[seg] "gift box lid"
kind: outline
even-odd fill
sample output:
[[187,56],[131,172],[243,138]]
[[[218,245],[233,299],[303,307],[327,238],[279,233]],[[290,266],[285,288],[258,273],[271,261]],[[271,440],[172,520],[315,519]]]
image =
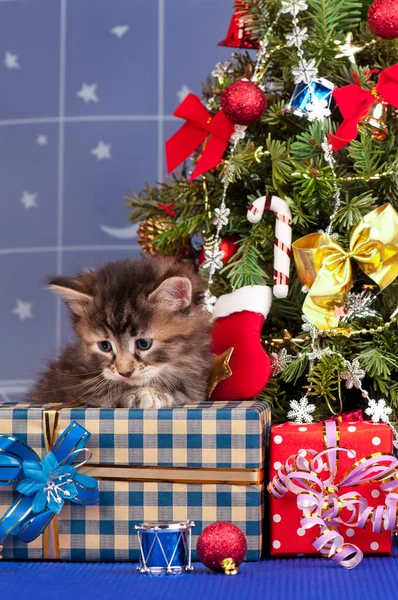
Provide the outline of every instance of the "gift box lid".
[[51,439],[55,439],[71,421],[77,421],[92,434],[87,446],[93,454],[89,465],[117,466],[160,467],[203,469],[262,469],[264,462],[270,423],[270,407],[267,403],[251,401],[217,402],[207,401],[181,407],[154,410],[82,407],[76,408],[63,408],[59,405],[7,404],[0,405],[0,433],[14,435],[32,447],[39,455],[43,455]]

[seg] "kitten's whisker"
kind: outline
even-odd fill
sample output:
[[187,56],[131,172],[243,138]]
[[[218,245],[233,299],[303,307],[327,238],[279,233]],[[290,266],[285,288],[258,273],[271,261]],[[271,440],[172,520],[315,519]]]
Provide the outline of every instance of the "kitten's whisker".
[[[82,388],[89,386],[94,382],[103,376],[100,373],[98,376],[70,386],[62,386],[61,389],[64,390],[71,390],[75,389]],[[50,390],[46,392],[41,391],[41,395],[44,395],[53,394],[53,390]]]
[[157,376],[157,380],[165,387],[167,392],[172,396],[174,396],[177,392],[177,388],[170,382],[160,373],[158,373]]
[[97,369],[94,371],[86,371],[79,373],[71,373],[59,370],[48,368],[47,371],[49,371],[58,375],[62,375],[70,377],[79,377],[96,374],[98,375],[102,375],[102,372]]
[[86,396],[89,398],[85,398],[86,401],[90,398],[101,395],[109,386],[108,387],[108,382],[106,379],[102,378],[102,380],[98,381],[93,387],[89,389],[76,399],[77,402],[79,400]]

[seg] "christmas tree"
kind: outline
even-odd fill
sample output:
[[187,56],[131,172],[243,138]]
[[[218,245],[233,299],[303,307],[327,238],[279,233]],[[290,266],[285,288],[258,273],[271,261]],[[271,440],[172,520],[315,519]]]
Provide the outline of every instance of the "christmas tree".
[[[193,155],[163,183],[128,196],[132,222],[139,223],[139,240],[145,252],[176,256],[195,263],[210,284],[206,303],[211,311],[216,298],[247,286],[271,286],[276,283],[276,296],[262,330],[261,343],[271,358],[272,375],[258,398],[271,403],[275,420],[290,418],[306,422],[364,407],[369,416],[389,422],[398,403],[398,296],[398,136],[398,6],[395,0],[362,1],[358,0],[236,0],[233,20],[223,45],[242,48],[225,63],[217,65],[204,84],[202,103],[192,94],[175,110],[183,127],[166,145],[168,164],[173,168]],[[287,273],[290,239],[285,225],[291,226],[294,258]],[[283,228],[275,233],[276,220]],[[247,51],[257,47],[256,56]]]

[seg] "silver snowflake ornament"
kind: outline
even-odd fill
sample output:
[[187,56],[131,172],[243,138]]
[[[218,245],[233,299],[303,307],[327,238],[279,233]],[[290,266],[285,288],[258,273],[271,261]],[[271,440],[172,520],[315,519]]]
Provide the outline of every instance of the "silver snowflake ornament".
[[217,108],[217,103],[215,97],[213,96],[214,97],[210,97],[206,104],[206,108],[210,111],[211,111]]
[[290,406],[291,410],[287,413],[287,417],[289,420],[293,420],[297,423],[313,423],[313,418],[312,413],[315,411],[316,407],[314,404],[309,404],[308,398],[305,396],[300,399],[300,401],[294,400],[290,401]]
[[342,318],[343,322],[349,321],[355,318],[365,319],[365,318],[378,316],[378,312],[369,306],[374,302],[376,295],[370,290],[366,289],[358,293],[351,292],[347,294],[344,309],[345,307],[345,314]]
[[209,313],[213,313],[215,302],[216,304],[217,299],[214,295],[213,296],[208,288],[205,292],[204,296],[204,300],[205,308]]
[[271,359],[271,371],[273,376],[275,376],[282,372],[286,366],[294,358],[288,354],[286,348],[282,348],[278,353],[271,353],[270,357]]
[[307,29],[305,26],[304,28],[294,27],[292,33],[286,35],[286,47],[300,47],[308,38]]
[[330,347],[321,348],[318,346],[314,346],[311,352],[307,353],[307,356],[310,361],[319,360],[324,356],[327,355],[332,354],[333,352]]
[[311,336],[312,339],[316,339],[319,335],[319,331],[313,323],[304,315],[302,315],[303,324],[302,324],[301,328],[303,332],[309,332]]
[[214,217],[212,221],[212,223],[218,227],[220,229],[225,226],[228,225],[228,220],[230,213],[230,209],[228,208],[224,205],[223,204],[220,208],[216,208],[214,211]]
[[206,249],[204,253],[205,255],[205,259],[203,263],[203,269],[207,269],[212,271],[219,270],[223,267],[223,262],[224,252],[218,248],[216,243],[212,248]]
[[222,177],[222,181],[224,185],[227,184],[231,183],[234,181],[235,167],[234,165],[229,162],[229,163],[226,164],[223,176]]
[[298,13],[307,9],[309,4],[304,0],[282,0],[281,9],[280,9],[282,13],[289,13],[293,16],[297,16]]
[[358,359],[354,359],[352,362],[345,360],[345,370],[341,373],[341,377],[345,382],[346,388],[349,389],[355,388],[360,390],[362,386],[362,380],[365,376],[365,371],[360,368],[360,364]]
[[338,240],[339,236],[340,235],[336,232],[331,233],[331,232],[328,231],[329,227],[326,230],[320,229],[317,231],[319,234],[325,234],[336,240]]
[[224,76],[225,75],[233,72],[233,69],[231,61],[230,61],[223,62],[218,62],[213,70],[211,74],[212,74],[213,78],[223,78]]
[[302,60],[298,66],[292,69],[292,74],[294,78],[294,82],[297,84],[303,81],[308,85],[317,77],[318,71],[316,66],[315,59],[310,59],[308,62],[306,59],[302,59]]
[[321,98],[316,97],[318,96],[313,95],[310,103],[306,105],[305,109],[307,113],[308,120],[312,122],[316,120],[322,121],[331,114],[328,100]]
[[392,408],[387,405],[385,400],[381,399],[377,401],[373,399],[369,399],[368,406],[365,410],[365,414],[371,417],[373,422],[377,424],[380,420],[385,423],[389,423],[389,417],[392,413]]
[[236,142],[240,140],[245,138],[247,126],[243,125],[235,124],[234,131],[234,132],[231,137],[232,142]]
[[326,137],[325,137],[324,141],[321,145],[321,147],[324,153],[324,158],[326,162],[327,162],[332,165],[333,167],[336,162],[336,161],[333,156],[333,147],[330,143]]

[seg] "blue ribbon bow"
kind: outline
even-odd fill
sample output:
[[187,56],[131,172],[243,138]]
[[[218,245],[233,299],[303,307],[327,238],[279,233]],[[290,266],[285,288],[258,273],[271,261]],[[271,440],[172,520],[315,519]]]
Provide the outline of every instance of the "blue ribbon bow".
[[51,451],[41,460],[33,449],[13,436],[0,434],[0,486],[18,484],[16,490],[20,493],[11,506],[0,519],[0,544],[2,544],[8,535],[13,535],[25,542],[31,542],[43,532],[56,514],[60,512],[66,499],[79,504],[94,505],[99,503],[98,483],[94,478],[77,472],[77,468],[85,464],[86,460],[74,467],[71,463],[79,453],[88,452],[85,446],[90,437],[90,433],[76,422],[72,422],[57,439]]

